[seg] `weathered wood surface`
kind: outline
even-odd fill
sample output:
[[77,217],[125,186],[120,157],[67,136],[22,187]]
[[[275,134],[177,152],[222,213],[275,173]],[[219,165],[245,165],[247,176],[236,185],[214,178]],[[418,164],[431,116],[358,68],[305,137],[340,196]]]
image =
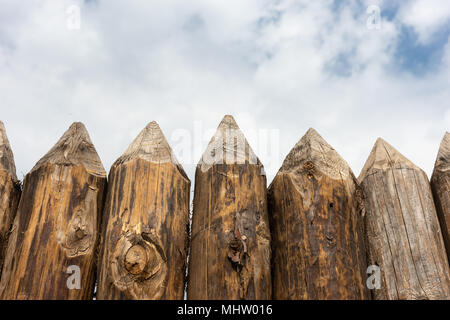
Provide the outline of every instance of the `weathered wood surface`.
[[440,224],[445,246],[446,246],[447,257],[450,263],[450,133],[447,132],[444,137],[440,146],[431,180],[431,186],[436,206],[438,217]]
[[270,255],[270,234],[266,198],[266,178],[263,167],[251,149],[244,136],[231,116],[225,116],[196,169],[195,190],[187,294],[188,299],[271,299]]
[[109,182],[104,214],[106,220],[101,255],[97,299],[183,299],[188,245],[190,182],[181,166],[177,161],[170,147],[156,122],[152,122],[142,131],[125,152],[112,166],[109,176]]
[[449,269],[443,241],[428,179],[425,173],[402,155],[384,140],[378,139],[363,169],[359,178],[364,193],[366,214],[366,225],[369,249],[369,264],[379,266],[381,271],[381,289],[373,291],[375,299],[386,299],[390,300],[405,299],[448,299],[450,295]]
[[16,213],[17,207],[20,197],[20,184],[16,176],[16,172],[13,154],[7,137],[5,128],[3,123],[0,120],[0,276],[1,276],[4,257],[6,251],[10,228]]
[[296,144],[284,161],[282,166],[269,187],[268,195],[273,257],[272,270],[274,299],[309,300],[336,299],[370,299],[370,294],[365,285],[365,274],[367,266],[363,216],[357,182],[349,166],[327,142],[314,129],[309,129],[305,136]]
[[[1,298],[6,299],[91,299],[93,295],[96,245],[98,241],[98,231],[106,181],[106,174],[95,149],[83,124],[75,122],[58,142],[35,166],[25,178],[22,195],[14,222],[5,260],[2,279],[0,285]],[[74,272],[79,268],[79,290],[77,280],[67,271]]]

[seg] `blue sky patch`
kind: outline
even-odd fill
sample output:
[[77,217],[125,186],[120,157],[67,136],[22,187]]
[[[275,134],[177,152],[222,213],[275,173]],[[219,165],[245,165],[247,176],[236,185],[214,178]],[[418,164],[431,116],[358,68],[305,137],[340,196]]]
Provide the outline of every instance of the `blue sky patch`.
[[418,41],[418,35],[412,27],[404,26],[401,27],[401,32],[399,36],[396,50],[394,58],[394,62],[395,66],[398,71],[409,72],[417,76],[422,76],[428,73],[434,72],[441,64],[446,44],[448,41],[450,34],[450,25],[447,25],[436,32],[428,43],[424,44]]

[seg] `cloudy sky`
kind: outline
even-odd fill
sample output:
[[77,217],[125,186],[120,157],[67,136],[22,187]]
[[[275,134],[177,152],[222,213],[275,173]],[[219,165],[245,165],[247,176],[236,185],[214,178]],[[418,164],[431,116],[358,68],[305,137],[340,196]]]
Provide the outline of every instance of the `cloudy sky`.
[[18,177],[22,178],[55,143],[73,121],[83,121],[107,170],[148,122],[157,120],[193,182],[195,167],[215,128],[226,113],[233,115],[266,168],[269,182],[292,147],[310,127],[314,127],[347,161],[358,175],[377,137],[382,136],[430,175],[441,139],[450,126],[450,0],[351,0],[347,1],[317,0],[181,0],[177,1],[99,0],[38,0],[32,1],[0,0],[0,118],[5,124],[15,156]]

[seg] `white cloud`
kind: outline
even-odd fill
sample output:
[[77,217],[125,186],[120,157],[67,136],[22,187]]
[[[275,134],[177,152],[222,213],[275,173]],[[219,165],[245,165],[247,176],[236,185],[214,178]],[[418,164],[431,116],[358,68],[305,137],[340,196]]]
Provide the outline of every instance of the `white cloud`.
[[427,43],[435,32],[444,25],[450,23],[450,2],[446,0],[411,0],[402,6],[402,9],[400,14],[400,18],[402,22],[414,28],[414,30],[418,33],[420,43]]
[[[86,124],[106,168],[121,154],[146,123],[156,119],[169,139],[176,130],[184,129],[193,134],[195,123],[200,122],[204,129],[214,129],[224,114],[233,114],[257,152],[261,148],[261,160],[269,166],[269,182],[286,154],[309,127],[315,127],[344,157],[358,174],[377,136],[385,137],[430,174],[434,161],[433,153],[449,123],[449,92],[448,63],[436,72],[420,78],[395,72],[392,68],[400,21],[383,21],[381,30],[369,30],[366,26],[366,9],[357,1],[350,1],[333,12],[332,1],[177,1],[97,1],[86,4],[76,1],[39,1],[23,4],[10,0],[4,0],[0,17],[0,117],[5,123],[15,155],[19,176],[29,170],[72,122],[81,120]],[[254,133],[259,129],[280,130],[279,163],[274,163]],[[81,30],[66,29],[66,7],[77,3],[81,8]],[[191,179],[197,162],[210,137],[203,134],[200,143],[193,146],[189,163],[184,165]],[[400,12],[407,12],[408,8],[402,6]]]
[[444,118],[445,120],[444,119],[445,126],[446,128],[450,128],[450,110],[447,110],[445,113]]

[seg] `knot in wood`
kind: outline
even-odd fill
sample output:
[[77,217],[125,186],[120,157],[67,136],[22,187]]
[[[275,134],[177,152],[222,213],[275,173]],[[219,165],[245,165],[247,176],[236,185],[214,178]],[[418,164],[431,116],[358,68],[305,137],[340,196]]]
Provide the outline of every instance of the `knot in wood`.
[[305,170],[307,170],[309,172],[314,172],[315,168],[315,166],[313,162],[309,160],[310,161],[306,161],[303,166]]
[[336,239],[334,234],[329,232],[327,232],[325,236],[325,237],[327,241],[327,246],[331,247],[336,245]]
[[75,236],[77,240],[81,240],[82,239],[86,236],[86,232],[85,231],[81,229],[77,229],[75,233]]
[[307,173],[307,177],[310,179],[312,179],[315,171],[315,167],[314,163],[310,160],[304,163],[303,168]]
[[136,299],[159,299],[166,289],[168,278],[168,269],[163,248],[161,246],[158,236],[149,230],[149,234],[143,232],[138,234],[132,231],[128,231],[120,237],[114,249],[112,260],[110,264],[111,276],[116,287],[120,290],[126,292]]
[[131,247],[130,247],[127,252],[125,256],[125,262],[124,260],[126,270],[134,275],[138,275],[142,273],[144,271],[147,264],[148,257],[145,248],[144,248],[140,245],[135,245]]
[[230,242],[229,241],[228,257],[232,264],[235,268],[239,268],[243,266],[244,264],[245,255],[247,254],[247,245],[246,243],[247,237],[244,235],[238,237],[234,236]]

